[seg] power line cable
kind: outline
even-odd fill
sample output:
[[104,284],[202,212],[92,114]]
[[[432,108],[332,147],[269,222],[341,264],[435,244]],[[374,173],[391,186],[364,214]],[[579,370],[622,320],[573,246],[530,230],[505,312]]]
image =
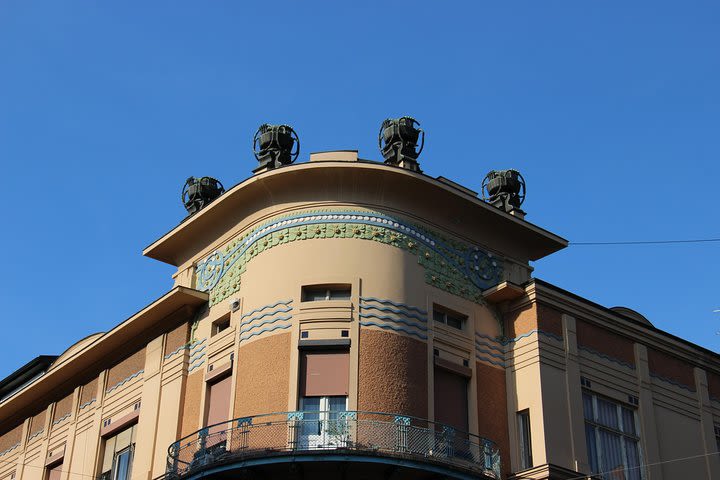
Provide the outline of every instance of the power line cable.
[[715,242],[720,242],[720,238],[706,238],[704,239],[669,240],[632,241],[621,241],[599,242],[569,242],[569,246],[591,246],[614,245],[649,245],[672,244],[704,243]]

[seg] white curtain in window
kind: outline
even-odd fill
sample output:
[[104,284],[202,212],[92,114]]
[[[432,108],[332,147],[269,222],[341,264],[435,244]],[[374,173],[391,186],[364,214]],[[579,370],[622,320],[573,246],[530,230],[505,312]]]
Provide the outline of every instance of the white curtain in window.
[[596,431],[596,427],[589,424],[585,424],[585,429],[587,448],[589,460],[590,465],[592,473],[599,473],[599,464],[597,456]]
[[614,429],[619,430],[618,419],[617,406],[616,404],[605,400],[601,398],[596,398],[597,404],[597,409],[598,423]]
[[583,393],[583,402],[584,418],[591,421],[594,421],[593,410],[593,405],[592,396],[585,393]]
[[640,463],[638,446],[638,442],[625,438],[625,447],[628,460],[628,471],[627,480],[641,480],[641,469],[637,467],[639,467]]
[[628,409],[623,407],[622,409],[623,431],[629,434],[636,434],[635,421],[634,412]]
[[618,478],[617,472],[623,472],[624,466],[621,444],[621,439],[620,435],[599,429],[600,448],[602,452],[601,457],[602,459],[600,467],[601,471],[605,473],[604,478],[608,480]]

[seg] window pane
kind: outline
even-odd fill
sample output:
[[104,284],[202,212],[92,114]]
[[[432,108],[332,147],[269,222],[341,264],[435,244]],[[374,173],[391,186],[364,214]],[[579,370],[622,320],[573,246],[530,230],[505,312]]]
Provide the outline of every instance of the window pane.
[[454,327],[452,328],[462,329],[462,327],[463,319],[452,315],[447,314],[446,317],[448,327],[449,326]]
[[584,418],[592,421],[594,420],[592,400],[592,396],[586,393],[583,393],[583,402]]
[[445,323],[445,314],[442,312],[435,310],[433,312],[433,319],[438,322],[443,323]]
[[624,469],[624,464],[622,456],[621,443],[620,435],[603,429],[599,429],[600,445],[602,452],[600,466],[601,472],[607,472],[604,477],[608,479],[619,478],[623,477],[622,473]]
[[328,292],[326,288],[305,288],[304,291],[304,301],[319,301],[326,300]]
[[300,410],[307,412],[316,412],[320,410],[320,403],[321,397],[302,397],[300,403]]
[[598,414],[597,422],[608,427],[619,430],[617,407],[615,403],[610,402],[600,398],[596,398],[597,402]]
[[622,409],[623,425],[623,431],[630,434],[636,434],[635,421],[635,416],[633,411],[623,407]]
[[531,445],[530,432],[529,412],[526,410],[517,414],[518,424],[518,432],[520,439],[520,443],[519,447],[520,453],[520,469],[527,469],[532,467]]
[[131,449],[127,449],[117,454],[115,468],[115,473],[114,480],[129,480],[130,461]]
[[346,411],[347,397],[343,396],[332,396],[328,398],[328,410],[332,412],[339,412]]
[[599,464],[597,456],[596,428],[596,427],[586,424],[585,427],[586,440],[588,455],[588,459],[591,469],[592,473],[599,473]]
[[625,441],[625,446],[627,457],[627,480],[641,480],[641,470],[642,469],[638,468],[640,464],[639,459],[639,455],[638,446],[637,442],[626,438]]
[[115,442],[117,437],[114,436],[107,439],[105,443],[104,455],[103,457],[102,472],[109,472],[112,468],[115,451]]
[[319,414],[321,397],[301,397],[300,408],[304,413],[303,422],[300,429],[302,435],[317,435],[321,433],[320,412]]
[[351,295],[350,289],[339,289],[335,290],[331,289],[329,293],[330,300],[331,299],[335,299],[339,300],[346,299],[350,299]]

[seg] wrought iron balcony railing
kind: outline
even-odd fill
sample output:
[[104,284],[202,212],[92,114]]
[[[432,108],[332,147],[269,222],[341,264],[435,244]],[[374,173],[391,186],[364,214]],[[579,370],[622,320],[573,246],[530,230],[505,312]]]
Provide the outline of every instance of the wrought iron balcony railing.
[[168,477],[181,477],[217,464],[267,456],[300,453],[326,453],[330,452],[379,455],[434,462],[467,469],[500,480],[500,458],[498,449],[494,442],[478,436],[456,430],[449,426],[414,417],[374,412],[348,411],[293,411],[239,418],[204,428],[172,444],[168,450]]

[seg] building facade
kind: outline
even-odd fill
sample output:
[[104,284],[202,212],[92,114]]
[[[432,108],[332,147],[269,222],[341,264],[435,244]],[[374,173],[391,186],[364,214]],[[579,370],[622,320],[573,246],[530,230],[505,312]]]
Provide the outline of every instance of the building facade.
[[144,250],[145,256],[177,266],[172,290],[108,332],[88,335],[58,357],[39,357],[0,383],[0,480],[71,480],[83,477],[117,480],[220,478],[557,479],[585,478],[674,480],[720,478],[717,450],[720,433],[720,363],[717,355],[657,329],[645,318],[628,308],[607,309],[533,277],[531,263],[567,246],[567,241],[526,221],[520,208],[500,208],[479,198],[477,193],[441,177],[422,175],[416,162],[383,163],[360,160],[354,150],[311,154],[308,162],[274,166],[265,161],[254,175],[210,202]]

